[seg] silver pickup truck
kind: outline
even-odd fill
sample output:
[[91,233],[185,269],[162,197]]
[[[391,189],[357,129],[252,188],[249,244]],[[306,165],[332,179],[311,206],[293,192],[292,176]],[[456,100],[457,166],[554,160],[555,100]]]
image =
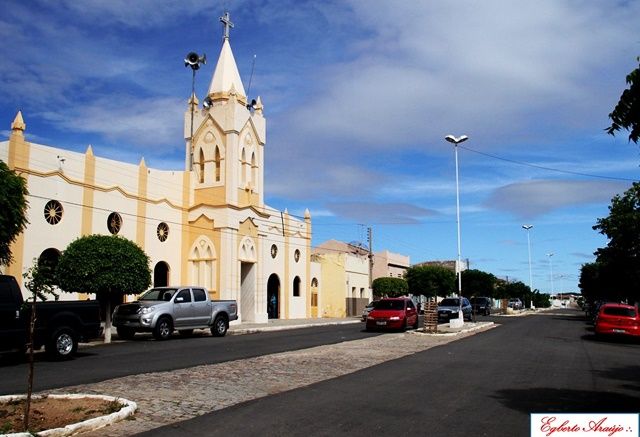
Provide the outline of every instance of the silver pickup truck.
[[118,337],[122,339],[130,339],[138,332],[152,332],[155,338],[159,340],[169,339],[175,328],[182,336],[190,336],[194,329],[210,329],[213,336],[221,337],[225,335],[229,326],[229,322],[238,319],[236,300],[223,300],[211,301],[206,288],[195,286],[179,286],[177,287],[159,287],[153,288],[144,293],[136,302],[118,305],[114,310],[113,317],[113,324],[117,330]]

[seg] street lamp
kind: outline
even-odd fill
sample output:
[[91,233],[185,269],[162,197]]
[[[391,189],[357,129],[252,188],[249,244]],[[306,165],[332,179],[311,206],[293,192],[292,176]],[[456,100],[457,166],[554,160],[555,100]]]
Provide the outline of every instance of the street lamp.
[[450,322],[450,327],[461,327],[464,323],[464,317],[462,311],[462,296],[461,273],[462,269],[461,260],[461,241],[460,218],[459,186],[458,154],[458,145],[469,138],[465,135],[458,137],[451,135],[446,135],[445,140],[453,144],[454,144],[456,177],[456,211],[457,233],[457,263],[458,285],[458,291],[459,305],[460,303],[458,318],[454,323]]
[[532,278],[532,271],[531,254],[530,233],[530,229],[532,229],[533,225],[526,224],[521,227],[527,231],[528,253],[529,275],[529,282],[530,292],[533,293]]
[[551,289],[551,293],[552,297],[555,293],[554,288],[553,267],[552,263],[552,259],[551,257],[555,254],[552,252],[547,254],[547,255],[549,258],[550,275]]
[[192,70],[192,93],[189,102],[191,114],[190,145],[189,170],[193,171],[194,155],[193,133],[194,125],[194,109],[196,105],[195,88],[195,76],[196,72],[200,67],[201,65],[206,64],[206,53],[201,56],[194,52],[189,52],[184,60],[185,67],[190,67]]

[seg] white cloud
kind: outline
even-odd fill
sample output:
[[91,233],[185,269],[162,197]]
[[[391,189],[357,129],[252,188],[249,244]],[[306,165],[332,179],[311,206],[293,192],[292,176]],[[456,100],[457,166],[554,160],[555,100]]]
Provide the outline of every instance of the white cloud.
[[497,189],[484,203],[487,207],[508,212],[520,218],[533,218],[554,210],[572,206],[608,202],[612,197],[628,188],[628,184],[619,182],[542,180],[522,182],[510,184]]
[[185,102],[180,99],[171,98],[139,99],[128,96],[114,96],[107,98],[102,98],[85,105],[74,107],[65,112],[45,111],[34,115],[42,118],[55,125],[61,130],[72,132],[83,132],[99,135],[114,143],[120,143],[123,147],[142,146],[148,149],[153,148],[154,152],[159,154],[172,150],[183,150],[184,141],[181,137],[181,130],[182,126],[179,122],[184,115],[186,107]]
[[327,207],[338,216],[346,217],[354,220],[366,223],[389,224],[406,224],[419,223],[422,218],[438,215],[435,211],[419,207],[411,204],[403,203],[347,202],[328,202]]
[[[555,0],[527,5],[507,2],[457,3],[375,2],[353,2],[359,24],[367,30],[366,41],[351,51],[352,57],[345,62],[322,67],[313,75],[318,98],[309,100],[290,117],[307,135],[360,143],[361,147],[386,149],[413,146],[419,138],[440,138],[443,132],[460,130],[460,126],[480,139],[501,138],[503,143],[509,133],[520,133],[537,120],[532,115],[542,116],[549,125],[544,130],[559,129],[568,122],[593,120],[595,115],[590,109],[595,102],[591,97],[613,89],[593,90],[591,78],[604,63],[611,62],[617,52],[611,46],[630,46],[628,35],[620,30],[635,27],[631,16],[615,16],[605,21],[599,11],[610,6],[599,3],[578,8]],[[630,5],[627,13],[639,8]],[[548,111],[552,116],[541,114]]]

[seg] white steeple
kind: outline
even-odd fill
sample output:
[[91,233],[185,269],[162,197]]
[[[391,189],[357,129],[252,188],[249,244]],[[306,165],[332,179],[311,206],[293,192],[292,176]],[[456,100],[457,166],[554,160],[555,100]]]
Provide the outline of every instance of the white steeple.
[[223,44],[213,76],[208,91],[208,96],[214,99],[219,96],[229,93],[232,87],[234,88],[240,98],[246,100],[246,95],[235,60],[229,42],[229,29],[234,26],[229,19],[229,13],[226,11],[224,16],[219,19],[224,25],[224,31]]

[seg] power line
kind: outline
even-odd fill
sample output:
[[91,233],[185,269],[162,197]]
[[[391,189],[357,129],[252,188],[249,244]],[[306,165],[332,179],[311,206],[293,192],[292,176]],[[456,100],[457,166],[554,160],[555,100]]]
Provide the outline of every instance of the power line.
[[524,166],[560,173],[569,174],[586,177],[604,179],[624,181],[637,182],[638,179],[625,178],[592,174],[559,169],[530,163],[506,158],[473,149],[466,146],[458,146],[462,149],[481,155],[495,159]]

